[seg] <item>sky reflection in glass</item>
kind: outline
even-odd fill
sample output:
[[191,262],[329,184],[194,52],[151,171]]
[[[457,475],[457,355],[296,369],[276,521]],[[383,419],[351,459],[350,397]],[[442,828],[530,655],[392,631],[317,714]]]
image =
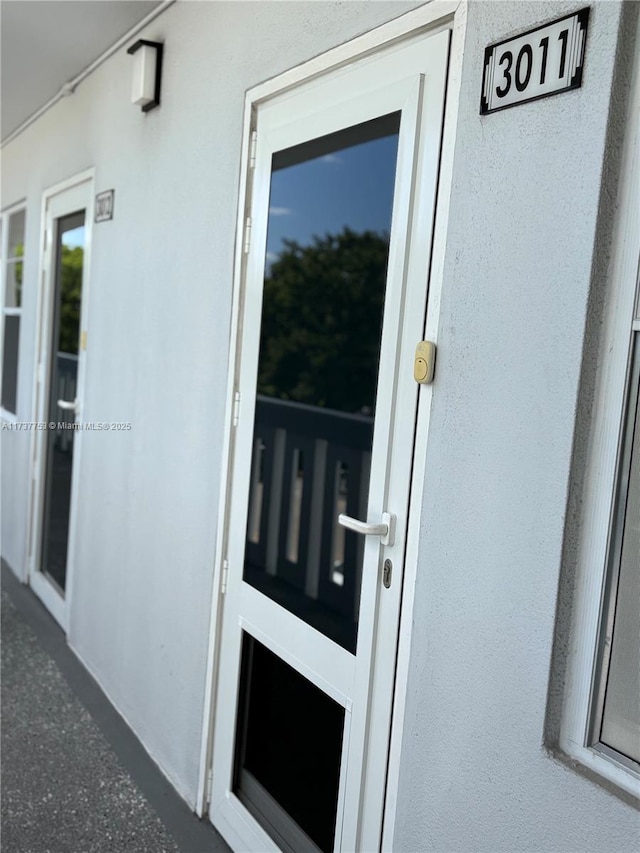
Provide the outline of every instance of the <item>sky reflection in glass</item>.
[[283,239],[296,240],[302,247],[311,244],[313,237],[340,233],[346,226],[358,234],[368,230],[387,235],[390,227],[395,175],[395,169],[389,167],[396,159],[398,141],[396,120],[396,126],[385,136],[334,150],[296,164],[278,168],[276,162],[272,173],[267,246],[267,270],[283,249]]

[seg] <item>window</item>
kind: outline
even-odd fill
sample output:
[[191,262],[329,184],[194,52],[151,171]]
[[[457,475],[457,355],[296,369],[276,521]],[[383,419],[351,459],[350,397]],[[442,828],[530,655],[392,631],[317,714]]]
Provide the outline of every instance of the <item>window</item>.
[[597,671],[590,740],[595,747],[613,751],[618,758],[640,767],[640,414],[638,404],[638,388],[640,376],[640,323],[637,318],[633,325],[633,342],[622,440],[620,449],[617,482],[609,550],[608,581],[601,630],[600,657]]
[[0,244],[2,248],[2,269],[3,273],[2,292],[2,365],[0,402],[3,412],[15,415],[17,406],[17,388],[20,327],[22,308],[22,294],[26,211],[22,208],[5,213],[2,218],[2,238]]
[[584,488],[575,601],[569,649],[565,699],[559,745],[570,756],[635,796],[640,795],[640,322],[640,76],[636,65],[636,77],[631,100],[614,242],[600,352]]

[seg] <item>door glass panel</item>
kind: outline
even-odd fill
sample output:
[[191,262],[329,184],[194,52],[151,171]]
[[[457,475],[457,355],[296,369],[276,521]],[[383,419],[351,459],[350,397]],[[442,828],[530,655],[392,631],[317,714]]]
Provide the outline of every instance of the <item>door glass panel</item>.
[[338,511],[366,519],[370,460],[400,119],[400,113],[394,113],[273,154],[254,431],[252,476],[244,580],[350,651],[355,652],[363,545],[353,533],[340,534],[335,530]]
[[332,851],[336,824],[337,803],[345,709],[329,697],[248,634],[243,634],[241,691],[236,739],[236,753],[234,777],[234,792],[283,850],[292,850],[301,853],[308,851]]
[[76,396],[76,389],[80,326],[80,315],[84,250],[84,211],[57,220],[56,274],[52,321],[52,350],[50,358],[50,371],[48,421],[56,426],[47,432],[42,549],[40,567],[61,590],[65,590],[70,510],[75,416],[73,412],[61,409],[57,404],[58,399],[73,402]]

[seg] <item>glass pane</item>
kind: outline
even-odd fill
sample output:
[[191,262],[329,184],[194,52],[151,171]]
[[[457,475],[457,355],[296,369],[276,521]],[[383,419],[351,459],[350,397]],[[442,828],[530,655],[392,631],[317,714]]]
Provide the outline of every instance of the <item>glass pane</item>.
[[265,829],[285,850],[308,851],[333,851],[344,722],[344,709],[249,635],[245,633],[243,640],[241,675],[241,691],[237,724],[234,791]]
[[4,316],[3,350],[2,387],[2,406],[5,410],[16,414],[17,389],[18,356],[20,329],[20,316]]
[[[628,417],[626,442],[631,442],[628,476],[623,484],[627,500],[620,500],[619,510],[623,526],[619,556],[619,573],[612,641],[601,734],[602,742],[640,763],[640,532],[640,421],[637,396]],[[637,350],[634,377],[637,389],[640,355]]]
[[75,401],[76,391],[84,246],[84,211],[59,220],[57,236],[57,265],[52,323],[52,345],[50,376],[50,393],[48,421],[56,422],[57,428],[47,430],[47,444],[44,519],[41,570],[47,573],[63,592],[65,588],[74,436],[74,413],[59,408],[57,400]]
[[24,209],[9,216],[7,258],[23,257],[24,251],[25,227],[26,214]]
[[[369,470],[397,153],[400,113],[396,113],[278,152],[273,156],[254,433],[254,455],[258,447],[263,459],[254,466],[244,579],[349,650],[356,651],[362,545],[351,532],[340,538],[334,530],[338,511],[364,518],[367,513]],[[257,547],[256,508],[261,505],[263,547]],[[339,462],[348,473],[348,490],[344,485]]]
[[23,261],[19,260],[12,260],[7,262],[6,267],[5,307],[10,308],[17,308],[21,307],[22,286],[23,272]]

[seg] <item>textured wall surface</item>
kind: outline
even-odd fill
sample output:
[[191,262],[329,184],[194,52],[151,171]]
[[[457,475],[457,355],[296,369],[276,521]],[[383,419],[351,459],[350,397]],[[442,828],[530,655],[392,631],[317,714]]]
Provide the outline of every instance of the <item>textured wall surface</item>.
[[[27,464],[31,434],[27,431],[10,431],[7,427],[0,432],[0,546],[2,554],[22,581],[26,578],[26,551],[27,541],[26,522],[28,498],[27,490],[28,482]],[[19,398],[17,405],[17,416],[19,420],[31,421],[30,400],[24,408]],[[25,332],[21,330],[21,348],[24,353]],[[0,430],[4,422],[0,420]]]
[[[30,422],[36,334],[37,268],[42,191],[90,166],[96,166],[96,192],[115,187],[115,219],[95,226],[89,298],[90,309],[86,391],[83,415],[85,421],[131,421],[129,433],[84,433],[78,522],[79,534],[69,633],[70,642],[153,756],[189,803],[195,803],[202,719],[229,337],[232,273],[245,90],[413,7],[419,2],[178,3],[153,22],[139,37],[166,41],[161,108],[145,116],[130,103],[131,59],[123,48],[83,82],[72,97],[62,100],[2,151],[2,205],[28,198],[24,301],[20,361],[19,419]],[[28,444],[20,434],[5,433],[12,441],[3,441],[3,556],[19,575],[25,570]]]
[[[585,324],[594,257],[598,213],[620,8],[612,3],[592,4],[583,89],[480,118],[478,111],[484,46],[576,9],[573,3],[472,3],[469,9],[446,254],[438,362],[427,463],[420,555],[413,620],[414,630],[394,850],[469,853],[504,851],[632,851],[639,843],[638,815],[628,805],[551,758],[543,748],[543,736]],[[619,139],[624,127],[612,126],[609,136]]]

